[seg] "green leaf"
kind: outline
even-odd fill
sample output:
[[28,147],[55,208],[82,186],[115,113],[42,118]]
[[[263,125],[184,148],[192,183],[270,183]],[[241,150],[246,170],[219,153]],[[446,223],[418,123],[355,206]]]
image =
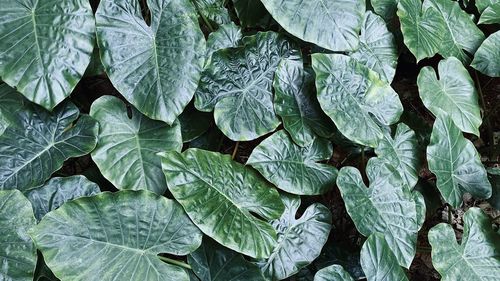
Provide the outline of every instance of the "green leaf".
[[27,232],[30,228],[36,224],[30,202],[24,197],[22,193],[16,190],[0,190],[0,280],[11,281],[32,281],[36,264],[37,256],[36,249]]
[[231,22],[227,24],[221,25],[218,30],[209,34],[207,41],[207,56],[206,65],[210,64],[210,59],[212,55],[215,51],[227,48],[231,48],[236,47],[239,45],[242,38],[242,33],[240,27]]
[[278,234],[278,243],[270,257],[266,261],[259,264],[264,275],[274,280],[282,280],[291,276],[314,261],[320,254],[322,249],[328,238],[331,229],[332,217],[328,208],[321,204],[317,203],[312,204],[305,210],[300,218],[296,219],[297,212],[301,204],[300,196],[283,195],[282,199],[285,205],[285,210],[280,219],[271,222]]
[[42,184],[56,171],[61,168],[65,160],[87,154],[94,149],[97,141],[98,125],[94,119],[86,115],[79,116],[79,109],[69,101],[56,107],[51,114],[42,108],[35,105],[28,106],[17,114],[18,125],[8,127],[0,137],[0,189],[17,189],[25,191]]
[[500,24],[500,2],[499,2],[487,7],[481,15],[481,16],[478,23],[481,24]]
[[276,232],[270,224],[264,221],[279,218],[284,208],[278,193],[274,188],[259,176],[257,172],[250,168],[231,160],[230,156],[198,149],[188,149],[182,153],[174,152],[167,152],[162,154],[162,168],[165,174],[169,190],[175,198],[182,206],[193,222],[207,235],[228,248],[255,258],[265,258],[269,256],[277,242]]
[[272,21],[272,17],[267,11],[263,4],[259,1],[251,0],[232,0],[235,10],[240,22],[242,27],[250,28],[261,27],[268,27]]
[[380,79],[379,75],[354,59],[340,54],[312,54],[312,65],[316,75],[316,86],[318,90],[318,100],[323,110],[334,122],[341,133],[349,139],[357,143],[372,147],[376,147],[383,134],[378,124],[390,125],[396,123],[404,110],[397,94],[388,83]]
[[383,234],[379,233],[373,233],[365,242],[361,250],[361,264],[368,280],[373,281],[385,281],[389,280],[394,281],[408,281],[407,277],[402,269],[399,265],[397,256],[392,252],[390,247]]
[[365,279],[365,275],[361,267],[360,262],[359,248],[355,245],[352,245],[350,242],[346,241],[348,243],[337,243],[339,242],[332,239],[330,239],[325,245],[322,250],[322,253],[314,263],[316,268],[323,268],[332,265],[336,264],[340,265],[348,272],[351,277],[356,280]]
[[196,275],[200,278],[201,281],[263,281],[265,280],[257,266],[245,260],[242,255],[221,246],[209,238],[205,237],[200,248],[199,248],[188,256],[188,261]]
[[189,142],[199,137],[205,133],[210,127],[212,123],[212,118],[211,114],[205,112],[201,112],[197,110],[191,102],[179,117],[179,121],[181,128],[182,140],[185,144],[185,142]]
[[17,91],[6,84],[0,84],[0,136],[8,126],[17,124],[20,121],[16,119],[16,115],[18,111],[23,110],[28,103],[26,99],[19,93]]
[[101,52],[101,59],[107,74],[115,87],[124,97],[140,111],[151,119],[166,121],[171,126],[194,95],[205,59],[205,40],[198,23],[196,10],[190,0],[173,0],[169,1],[151,0],[147,1],[151,17],[151,24],[147,25],[142,16],[139,1],[135,0],[102,0],[98,8],[96,14],[98,44]]
[[489,36],[481,45],[476,52],[473,60],[471,64],[472,67],[484,74],[493,77],[500,77],[500,48],[497,47],[500,45],[500,31],[497,31]]
[[492,190],[490,183],[488,181],[486,171],[481,162],[479,155],[472,142],[464,137],[449,115],[441,113],[435,121],[429,144],[427,148],[427,158],[429,170],[436,175],[437,181],[437,187],[445,201],[455,208],[461,206],[463,194],[467,192],[479,199],[486,199],[491,196]]
[[282,35],[272,32],[261,32],[256,35],[243,38],[243,47],[219,50],[212,55],[211,61],[203,73],[196,95],[195,106],[202,111],[213,111],[216,124],[226,136],[235,141],[246,141],[255,139],[272,131],[278,127],[280,121],[274,113],[272,87],[272,80],[281,58],[299,59],[301,53]]
[[341,265],[332,265],[322,269],[317,272],[314,278],[314,281],[354,281],[354,280],[344,269]]
[[432,247],[432,262],[434,267],[441,275],[443,281],[462,280],[473,281],[496,280],[500,273],[500,235],[492,230],[490,218],[478,208],[473,208],[468,209],[464,216],[464,229],[460,245],[456,242],[455,233],[452,227],[448,224],[442,223],[434,227],[430,230],[428,235],[429,241]]
[[358,36],[361,26],[365,9],[365,1],[361,0],[330,1],[320,0],[306,1],[300,0],[260,0],[276,21],[289,33],[303,40],[333,51],[351,51],[357,49],[358,45]]
[[181,267],[171,264],[163,263],[156,254],[167,253],[175,255],[185,255],[194,251],[201,243],[202,235],[176,202],[156,195],[148,191],[122,191],[115,193],[104,192],[92,197],[85,197],[68,202],[59,208],[47,214],[38,225],[30,230],[30,235],[43,255],[47,264],[60,280],[98,280],[102,281],[113,280],[162,280],[167,276],[173,280],[189,280],[187,273]]
[[399,1],[397,0],[370,0],[370,3],[374,10],[376,14],[380,15],[386,22],[390,22],[394,17],[396,15],[397,7]]
[[434,8],[430,6],[422,6],[421,0],[400,0],[398,4],[398,9],[397,14],[399,18],[404,39],[404,43],[413,54],[415,55],[417,62],[425,58],[434,56],[438,52],[441,50],[442,39],[443,35],[446,31],[445,23],[441,14]]
[[90,61],[95,39],[95,24],[92,10],[88,0],[74,0],[62,1],[56,0],[34,1],[8,1],[2,1],[0,8],[0,76],[4,82],[15,88],[28,99],[50,110],[70,95],[72,91],[83,75]]
[[404,179],[409,188],[413,188],[416,184],[418,180],[418,176],[421,163],[418,141],[415,132],[409,128],[406,124],[400,123],[397,127],[396,131],[393,137],[387,132],[384,133],[384,138],[380,140],[379,144],[375,151],[379,159],[383,160],[387,164],[393,167],[400,175],[402,179]]
[[408,187],[395,169],[378,159],[373,158],[368,161],[367,170],[367,175],[370,182],[370,188],[366,188],[360,173],[355,167],[345,167],[340,170],[337,183],[348,212],[359,232],[366,237],[376,232],[383,233],[399,264],[407,268],[409,267],[415,254],[418,228],[418,217],[416,204]]
[[191,0],[195,6],[199,14],[204,18],[218,25],[226,24],[231,22],[228,10],[224,6],[225,0]]
[[371,69],[380,74],[381,79],[388,82],[392,81],[395,75],[398,57],[397,47],[395,39],[392,33],[388,29],[384,20],[380,17],[370,11],[367,11],[364,18],[361,31],[359,48],[354,52],[349,55],[354,58]]
[[489,202],[495,209],[500,210],[500,168],[496,167],[498,168],[490,168],[487,170],[489,179],[492,186],[492,196],[488,199]]
[[317,135],[327,138],[334,134],[334,126],[327,116],[323,113],[315,95],[314,80],[314,73],[308,69],[304,70],[303,63],[301,60],[290,60],[286,59],[281,61],[276,71],[274,78],[273,85],[275,90],[274,105],[276,114],[281,117],[285,129],[290,135],[295,143],[301,146],[307,146],[311,144]]
[[338,172],[336,168],[328,164],[316,163],[319,161],[329,160],[333,153],[333,148],[331,144],[328,140],[320,138],[316,138],[309,146],[303,147],[296,145],[284,130],[280,130],[264,140],[253,150],[246,164],[251,166],[257,170],[269,181],[280,189],[293,194],[304,195],[314,195],[323,194],[334,186]]
[[58,208],[66,202],[81,197],[94,195],[100,192],[99,186],[91,181],[89,181],[86,177],[79,175],[75,176],[65,177],[56,177],[51,179],[43,185],[29,191],[25,193],[26,196],[31,203],[33,207],[34,214],[37,221],[40,221],[44,215]]
[[160,159],[156,154],[160,152],[173,150],[180,151],[182,147],[182,140],[181,129],[177,121],[171,127],[162,122],[150,119],[138,112],[135,108],[131,107],[131,119],[127,114],[127,106],[119,99],[112,96],[103,96],[93,103],[89,114],[96,119],[100,125],[99,140],[96,148],[92,153],[92,158],[105,178],[119,189],[130,189],[135,190],[146,189],[161,195],[167,188],[164,176],[162,172]]
[[482,122],[480,108],[478,101],[478,94],[475,88],[474,83],[467,70],[458,59],[451,57],[450,58],[440,61],[438,66],[439,74],[439,80],[435,71],[432,67],[428,66],[421,69],[417,79],[420,97],[427,108],[436,116],[443,112],[445,112],[450,115],[456,125],[464,132],[475,134],[476,136],[480,135],[479,128]]
[[476,6],[479,12],[481,13],[490,6],[499,2],[499,0],[476,0],[475,3]]
[[465,64],[469,64],[471,60],[469,54],[473,54],[477,49],[485,38],[484,34],[482,32],[471,19],[470,15],[461,9],[458,2],[447,0],[425,0],[423,6],[426,9],[431,7],[435,8],[438,12],[444,23],[445,29],[441,37],[441,46],[439,52],[442,55],[446,58],[452,57],[456,57]]
[[98,47],[94,47],[91,57],[90,63],[89,64],[84,74],[84,76],[88,77],[101,75],[105,73],[104,68],[101,62],[99,49]]

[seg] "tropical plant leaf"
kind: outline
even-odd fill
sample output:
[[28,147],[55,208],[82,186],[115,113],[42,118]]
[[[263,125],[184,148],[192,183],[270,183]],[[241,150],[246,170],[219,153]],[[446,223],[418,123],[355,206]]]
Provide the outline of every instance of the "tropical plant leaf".
[[390,125],[396,123],[404,110],[397,94],[388,83],[381,80],[379,75],[354,59],[341,54],[312,54],[312,65],[316,75],[316,86],[318,90],[318,100],[323,110],[334,122],[341,133],[349,139],[357,143],[372,147],[376,147],[383,134],[378,124]]
[[480,108],[478,101],[478,94],[475,88],[474,83],[467,70],[458,59],[451,57],[450,58],[440,61],[438,66],[439,74],[439,80],[435,71],[432,67],[428,66],[421,69],[417,79],[417,83],[419,88],[419,94],[425,106],[436,116],[444,112],[448,113],[458,127],[464,132],[471,133],[479,136],[479,128],[482,122]]
[[184,143],[189,142],[199,137],[205,133],[210,127],[213,121],[211,114],[204,112],[198,111],[194,106],[194,104],[190,103],[179,117],[179,121],[181,128],[182,140]]
[[489,179],[492,186],[492,194],[488,201],[489,201],[490,205],[494,207],[495,209],[500,210],[500,168],[490,168],[487,170]]
[[81,197],[94,195],[100,192],[99,186],[96,184],[90,181],[85,177],[80,175],[75,176],[65,177],[56,177],[51,179],[43,185],[29,191],[25,193],[33,208],[34,214],[37,221],[41,220],[43,216],[51,211],[56,209],[68,201]]
[[[356,280],[365,279],[365,275],[361,267],[360,262],[360,256],[359,254],[360,248],[350,243],[339,243],[330,239],[325,245],[322,250],[322,253],[314,263],[316,268],[324,268],[336,264],[342,266],[344,270],[348,272],[351,277]],[[333,233],[331,233],[335,235],[336,232],[334,227]]]
[[382,18],[370,11],[365,13],[361,31],[359,47],[356,51],[351,53],[350,56],[354,58],[371,69],[379,73],[381,79],[390,83],[393,79],[396,71],[398,56],[396,41],[392,33],[389,31],[385,22]]
[[390,22],[396,15],[397,10],[398,0],[370,0],[370,3],[373,8],[374,12],[382,17],[386,22]]
[[344,269],[341,265],[332,265],[322,269],[317,272],[314,278],[314,281],[354,281],[354,280]]
[[427,6],[422,6],[421,0],[400,0],[398,4],[398,9],[397,14],[399,18],[401,26],[401,30],[404,38],[404,43],[416,58],[417,62],[425,58],[434,56],[438,52],[441,50],[442,39],[443,35],[446,31],[445,23],[441,14],[436,9],[429,5]]
[[366,173],[370,182],[370,188],[366,188],[360,173],[355,167],[345,167],[340,170],[337,183],[348,212],[359,232],[365,236],[378,232],[383,233],[399,264],[405,267],[409,268],[415,254],[416,248],[417,233],[419,228],[416,204],[408,187],[395,169],[380,160],[373,158],[368,161]]
[[300,0],[260,0],[276,21],[287,31],[291,34],[303,40],[333,51],[352,51],[357,49],[359,41],[358,36],[361,26],[365,9],[365,1],[359,0],[334,1],[316,0],[304,1]]
[[251,0],[232,0],[235,10],[240,22],[242,27],[250,28],[261,27],[266,27],[270,25],[272,21],[272,17],[267,11],[263,4],[259,1]]
[[328,238],[331,229],[332,217],[328,208],[321,204],[315,203],[309,206],[304,212],[300,218],[296,219],[296,216],[301,203],[300,197],[291,195],[281,195],[285,206],[285,210],[280,219],[271,222],[278,235],[278,243],[270,257],[259,265],[265,276],[273,280],[282,280],[293,275],[316,259],[320,254],[322,249]]
[[9,125],[16,124],[20,121],[16,117],[18,111],[22,110],[28,103],[26,99],[19,93],[5,83],[0,85],[0,136],[3,132]]
[[162,172],[160,159],[156,154],[163,151],[180,151],[182,147],[182,138],[180,125],[177,121],[171,126],[159,121],[149,119],[131,106],[131,119],[127,114],[127,106],[119,99],[112,96],[103,96],[93,103],[89,114],[98,121],[100,125],[99,140],[96,148],[92,153],[92,158],[105,178],[115,185],[119,189],[130,189],[135,190],[146,189],[161,195],[167,188],[164,176]]
[[442,223],[434,227],[430,230],[428,235],[429,241],[432,247],[432,262],[434,267],[441,275],[443,281],[462,280],[474,281],[487,280],[495,280],[500,274],[500,234],[496,233],[491,227],[491,222],[487,215],[478,208],[472,207],[464,214],[464,229],[461,244],[456,243],[455,233],[452,227],[448,224]]
[[256,35],[243,38],[243,46],[236,48],[219,50],[212,55],[211,61],[203,73],[196,95],[195,106],[202,111],[213,111],[216,124],[226,136],[235,141],[246,141],[255,139],[274,130],[279,124],[279,120],[274,112],[272,88],[272,79],[280,61],[284,58],[298,59],[301,53],[282,35],[272,32],[261,32]]
[[317,138],[310,145],[303,147],[296,145],[284,130],[280,130],[269,137],[259,144],[252,152],[246,164],[251,166],[260,172],[264,177],[278,188],[293,194],[304,195],[315,195],[324,193],[335,185],[335,182],[338,172],[336,168],[328,164],[316,163],[319,161],[329,160],[333,153],[333,148],[331,144],[327,139]]
[[72,280],[162,280],[167,276],[173,280],[189,280],[187,273],[181,267],[171,264],[163,263],[157,255],[162,252],[177,255],[185,255],[191,253],[201,244],[202,234],[184,213],[181,207],[175,202],[147,191],[122,191],[115,193],[101,193],[95,196],[80,198],[66,203],[59,208],[47,214],[38,225],[30,230],[30,234],[39,250],[43,253],[46,263],[61,281]]
[[480,13],[484,12],[484,10],[488,8],[490,6],[499,2],[499,0],[476,0],[475,3],[475,5]]
[[32,281],[37,259],[36,249],[27,232],[30,228],[36,224],[30,202],[24,197],[22,193],[16,190],[0,190],[0,280],[11,281]]
[[276,232],[270,224],[254,216],[254,214],[266,220],[278,219],[285,209],[278,193],[271,185],[266,182],[252,169],[231,160],[230,156],[198,149],[188,149],[182,153],[174,152],[167,152],[162,154],[162,168],[165,174],[169,190],[175,198],[182,206],[193,222],[207,235],[228,248],[255,258],[268,258],[277,242]]
[[463,194],[467,192],[479,199],[486,199],[491,196],[492,190],[490,183],[488,182],[486,170],[482,164],[479,155],[472,142],[464,137],[449,115],[443,113],[437,117],[432,132],[429,145],[427,148],[427,158],[429,170],[435,174],[437,179],[437,187],[445,201],[455,208],[461,206]]
[[60,105],[51,113],[35,105],[30,105],[15,115],[19,123],[15,126],[9,126],[0,137],[0,189],[17,189],[25,191],[42,184],[56,171],[61,168],[65,160],[86,154],[93,150],[97,141],[98,125],[96,121],[87,115],[79,116],[79,109],[69,101]]
[[497,47],[500,45],[500,31],[497,31],[489,36],[481,45],[476,52],[472,61],[471,66],[482,73],[492,77],[500,77],[500,48]]
[[224,6],[224,0],[191,0],[195,6],[199,14],[205,19],[217,25],[220,25],[230,23],[231,21],[228,10]]
[[190,0],[172,0],[168,1],[152,0],[147,1],[149,10],[151,14],[151,24],[147,25],[142,16],[139,1],[135,0],[102,0],[98,8],[96,14],[98,44],[101,52],[101,59],[107,74],[115,87],[123,96],[141,112],[150,118],[164,121],[171,125],[193,97],[205,59],[205,41],[198,23],[196,10]]
[[491,5],[486,8],[482,13],[478,23],[481,24],[499,24],[500,22],[500,1],[496,3]]
[[209,238],[205,237],[201,246],[195,251],[188,256],[188,262],[197,276],[202,281],[263,281],[265,280],[258,266],[245,260],[242,255],[221,246]]
[[89,65],[88,66],[85,71],[84,76],[87,77],[95,76],[100,75],[105,73],[105,71],[101,61],[100,56],[99,47],[95,46],[92,53]]
[[233,48],[239,45],[242,38],[242,33],[240,27],[231,22],[227,24],[221,25],[218,30],[209,34],[207,41],[207,59],[205,64],[207,65],[210,63],[210,59],[212,55],[215,51],[227,48]]
[[290,135],[295,143],[302,147],[310,145],[317,136],[321,136],[327,138],[332,136],[335,130],[332,122],[322,111],[315,94],[314,81],[314,73],[309,69],[304,70],[303,63],[301,60],[290,60],[286,59],[281,61],[276,71],[274,78],[273,84],[275,91],[274,102],[275,112],[282,119],[284,127]]
[[87,0],[80,0],[60,1],[56,0],[36,1],[13,1],[3,0],[0,5],[0,76],[4,82],[15,88],[28,99],[50,110],[69,96],[83,75],[90,61],[95,39],[95,24],[91,7]]
[[395,281],[408,281],[407,277],[402,269],[399,265],[397,256],[392,252],[389,244],[381,233],[374,233],[366,240],[361,250],[361,264],[368,280],[373,281],[384,281],[388,280]]

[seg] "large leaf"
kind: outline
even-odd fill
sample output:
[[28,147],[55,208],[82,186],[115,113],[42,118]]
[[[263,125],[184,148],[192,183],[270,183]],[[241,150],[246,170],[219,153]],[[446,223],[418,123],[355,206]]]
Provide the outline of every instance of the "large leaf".
[[280,130],[269,137],[259,144],[252,152],[246,164],[251,166],[257,170],[269,181],[279,188],[292,194],[307,195],[315,195],[324,193],[335,185],[336,176],[338,172],[336,168],[328,164],[316,163],[319,161],[329,160],[333,153],[333,148],[331,144],[328,140],[320,138],[316,138],[309,146],[303,147],[296,145],[284,130]]
[[443,281],[452,281],[459,280],[476,281],[497,280],[500,275],[500,234],[496,233],[492,228],[490,219],[478,208],[471,208],[464,214],[464,229],[461,244],[456,243],[455,233],[452,227],[448,224],[442,223],[434,227],[430,230],[428,235],[430,243],[432,247],[432,262],[434,267],[441,275]]
[[330,1],[320,0],[311,0],[307,1],[299,0],[261,0],[261,1],[277,22],[287,31],[293,35],[305,41],[313,43],[321,47],[334,51],[350,51],[355,50],[358,46],[358,37],[365,8],[365,1],[361,0]]
[[218,50],[226,48],[237,47],[242,39],[242,33],[240,27],[231,22],[227,24],[221,25],[218,30],[209,34],[207,41],[207,58],[206,62],[207,66],[210,62],[210,59],[213,53]]
[[269,258],[264,262],[260,264],[261,269],[265,275],[273,280],[282,280],[293,275],[316,259],[320,254],[322,249],[328,238],[331,228],[332,217],[328,208],[321,204],[317,203],[312,204],[305,210],[300,218],[296,219],[297,212],[301,204],[300,196],[283,195],[282,199],[285,205],[285,211],[280,219],[272,221],[272,225],[276,230],[278,234],[278,244]]
[[427,148],[427,160],[430,171],[436,175],[437,181],[437,186],[444,200],[455,208],[461,206],[463,194],[467,192],[479,199],[485,199],[490,197],[492,192],[491,186],[487,178],[487,174],[485,169],[481,162],[479,155],[472,142],[464,137],[449,115],[442,113],[435,121],[429,144]]
[[316,84],[318,91],[318,100],[323,110],[334,122],[341,133],[349,139],[357,143],[373,147],[377,147],[378,141],[384,136],[378,123],[388,125],[396,123],[404,110],[397,94],[388,83],[380,79],[379,75],[354,59],[341,54],[312,54],[312,66],[316,74]]
[[0,190],[0,280],[11,281],[32,281],[36,264],[37,256],[36,249],[32,241],[26,232],[36,224],[30,202],[24,197],[22,193],[16,190]]
[[9,125],[16,124],[20,121],[16,117],[18,111],[22,110],[25,106],[28,103],[26,99],[21,96],[18,92],[6,84],[0,84],[0,136],[3,132]]
[[18,125],[8,127],[0,137],[0,189],[17,189],[24,191],[41,184],[63,165],[64,161],[70,158],[87,154],[94,149],[97,141],[98,123],[86,114],[79,117],[79,109],[71,103],[67,102],[60,105],[51,113],[35,105],[26,107],[16,115]]
[[497,47],[500,45],[500,31],[497,31],[489,36],[481,45],[476,52],[472,61],[471,66],[482,73],[492,77],[500,77],[500,48]]
[[316,273],[314,277],[314,281],[354,281],[354,279],[350,276],[348,272],[345,271],[341,265],[331,265],[320,270]]
[[417,184],[419,171],[421,162],[418,141],[415,132],[409,128],[406,124],[400,123],[397,127],[396,131],[393,137],[387,132],[384,133],[384,138],[380,141],[378,147],[374,150],[378,157],[386,163],[394,168],[406,182],[409,187],[412,188]]
[[407,268],[409,267],[415,254],[416,248],[417,233],[419,228],[417,217],[417,207],[412,195],[404,181],[399,175],[396,170],[382,161],[372,158],[368,163],[366,172],[370,183],[370,188],[366,188],[360,173],[355,167],[345,167],[340,170],[337,183],[348,212],[359,232],[365,236],[378,232],[383,233],[392,251],[401,265]]
[[303,62],[300,60],[287,60],[283,60],[279,65],[274,78],[273,85],[275,90],[274,105],[276,113],[282,119],[285,130],[287,130],[295,143],[301,146],[306,146],[310,144],[317,135],[324,137],[330,137],[334,127],[332,123],[322,111],[315,95],[314,80],[314,73],[308,69],[304,71]]
[[47,214],[38,225],[30,230],[30,234],[39,250],[43,253],[46,263],[61,281],[84,280],[97,280],[101,281],[114,280],[162,280],[167,277],[172,280],[189,280],[187,273],[180,267],[162,262],[157,256],[160,252],[176,255],[186,255],[198,248],[201,243],[202,235],[176,202],[156,195],[148,191],[121,191],[116,193],[102,193],[92,197],[85,197],[66,203],[58,209]]
[[51,211],[56,209],[68,201],[81,197],[94,195],[100,192],[100,190],[98,185],[90,181],[85,176],[77,175],[79,176],[61,177],[56,177],[51,179],[43,185],[29,191],[25,193],[26,197],[28,198],[32,205],[35,217],[37,221],[41,220],[43,216]]
[[300,53],[284,36],[273,32],[261,32],[256,35],[243,38],[243,46],[237,48],[223,49],[214,53],[210,62],[203,74],[196,95],[195,106],[202,111],[213,111],[216,124],[226,136],[235,141],[241,141],[252,140],[274,130],[279,124],[279,120],[274,112],[273,104],[272,81],[277,67],[282,58],[299,59]]
[[208,21],[209,21],[210,27],[212,27],[211,21],[217,25],[220,25],[230,23],[231,21],[228,10],[223,6],[226,1],[222,0],[190,0],[192,1],[201,17]]
[[373,8],[374,12],[381,16],[385,21],[390,22],[396,14],[398,2],[400,2],[397,0],[370,0],[370,3]]
[[170,152],[162,153],[162,167],[166,177],[168,188],[175,198],[183,207],[193,222],[207,235],[226,247],[255,258],[265,258],[269,256],[277,242],[276,232],[270,224],[256,217],[255,214],[266,220],[279,218],[284,208],[278,193],[272,186],[266,182],[252,169],[231,160],[230,156],[198,149],[189,149],[182,153]]
[[147,1],[151,17],[151,24],[147,25],[141,14],[140,0],[102,0],[96,13],[97,35],[103,65],[112,83],[123,96],[140,111],[150,118],[164,121],[171,125],[192,98],[197,86],[204,60],[205,41],[198,23],[196,10],[190,0],[171,0],[167,1],[153,0]]
[[95,39],[95,24],[91,7],[87,0],[75,0],[15,1],[5,0],[0,2],[0,76],[2,80],[19,91],[30,100],[50,110],[70,95],[76,85],[83,75],[90,61]]
[[425,58],[434,56],[441,48],[443,34],[447,31],[445,25],[442,15],[434,8],[430,6],[422,6],[421,0],[400,0],[398,4],[398,9],[397,14],[399,18],[404,39],[404,43],[417,59],[417,62]]
[[487,7],[481,15],[481,16],[478,23],[481,24],[500,24],[500,2],[491,5]]
[[373,233],[365,242],[361,250],[361,264],[368,280],[373,281],[409,281],[403,270],[399,265],[397,256],[391,250],[390,246],[386,240],[387,237],[380,233]]
[[364,18],[361,32],[359,49],[349,55],[354,58],[371,69],[380,74],[380,78],[390,83],[393,79],[396,71],[398,56],[396,41],[392,33],[389,31],[385,22],[382,18],[370,11],[367,11]]
[[162,172],[160,159],[156,154],[160,152],[173,150],[180,151],[182,147],[181,129],[177,121],[171,127],[160,121],[152,120],[143,115],[134,108],[131,108],[131,118],[128,117],[126,105],[118,98],[111,96],[103,96],[93,103],[89,114],[96,119],[100,125],[99,140],[96,148],[92,153],[92,158],[103,175],[119,189],[130,189],[135,190],[144,189],[149,190],[161,195],[167,188],[164,176]]
[[475,3],[475,5],[480,13],[484,12],[484,10],[488,8],[490,6],[499,2],[500,2],[499,0],[476,0]]
[[201,246],[194,252],[188,256],[188,262],[201,281],[263,281],[265,280],[258,266],[245,260],[242,255],[221,246],[209,238],[205,237]]
[[480,108],[478,101],[478,94],[475,88],[474,83],[467,70],[458,59],[451,57],[450,58],[440,61],[438,66],[439,74],[439,80],[433,67],[428,66],[421,69],[417,79],[420,96],[425,106],[436,116],[443,112],[448,113],[451,117],[456,125],[464,132],[471,133],[479,136],[479,128],[482,122]]

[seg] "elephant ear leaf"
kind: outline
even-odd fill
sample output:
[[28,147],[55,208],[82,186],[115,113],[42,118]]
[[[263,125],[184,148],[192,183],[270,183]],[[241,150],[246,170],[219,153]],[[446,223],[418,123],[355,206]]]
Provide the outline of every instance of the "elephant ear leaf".
[[432,262],[434,267],[441,275],[443,280],[447,281],[456,280],[480,281],[481,280],[495,280],[500,274],[500,235],[492,229],[489,217],[478,208],[471,208],[464,214],[464,229],[461,244],[456,243],[455,233],[452,227],[448,224],[442,223],[434,227],[430,230],[428,235],[430,243],[432,247]]
[[442,113],[435,121],[429,144],[427,148],[427,158],[430,171],[436,175],[437,181],[437,187],[445,201],[455,208],[461,206],[463,194],[467,192],[479,199],[486,199],[490,197],[492,192],[492,188],[488,180],[486,170],[482,164],[478,153],[472,142],[464,137],[449,115]]
[[191,0],[201,17],[209,21],[210,27],[213,28],[212,23],[213,23],[217,26],[225,24],[232,22],[231,21],[228,10],[224,6],[225,0]]
[[344,268],[340,265],[331,265],[320,270],[316,273],[314,277],[314,281],[354,281],[354,280]]
[[500,22],[500,1],[489,6],[483,11],[479,20],[478,24],[499,24]]
[[0,75],[3,81],[15,88],[31,101],[51,110],[62,101],[69,96],[83,75],[90,61],[95,41],[95,23],[93,13],[88,0],[61,1],[57,0],[47,0],[45,1],[2,1],[0,8],[0,48],[1,52]]
[[20,121],[16,117],[18,111],[22,110],[29,102],[19,93],[8,85],[4,83],[0,85],[0,136],[8,126],[17,124]]
[[36,222],[30,202],[26,199],[20,191],[16,190],[0,190],[0,280],[32,281],[37,259],[36,248],[27,232],[30,228],[36,225]]
[[489,36],[481,45],[475,54],[471,66],[482,73],[491,77],[500,77],[500,48],[497,47],[500,45],[500,31],[497,31]]
[[160,252],[175,255],[188,255],[201,245],[202,234],[183,212],[182,208],[176,202],[147,191],[121,191],[116,193],[105,192],[91,197],[80,198],[66,203],[58,209],[47,214],[38,225],[30,230],[30,235],[43,255],[47,264],[56,276],[63,281],[76,280],[98,280],[102,281],[119,280],[162,280],[167,276],[173,280],[189,281],[188,274],[171,259],[164,259],[169,263],[165,263],[157,256]]
[[162,153],[162,169],[165,174],[168,187],[173,196],[184,208],[189,217],[204,233],[224,246],[236,251],[255,258],[268,258],[277,242],[276,232],[271,225],[265,221],[279,218],[283,211],[284,207],[277,191],[254,170],[231,160],[230,156],[198,149],[188,149],[182,153],[174,152]]
[[240,27],[231,22],[232,23],[225,24],[220,26],[219,29],[209,34],[207,41],[207,56],[206,65],[210,64],[210,59],[212,55],[215,51],[227,48],[233,48],[239,45],[242,38],[242,33]]
[[152,119],[161,120],[171,125],[189,102],[194,95],[205,59],[205,39],[200,29],[195,8],[189,0],[177,0],[167,1],[153,0],[147,1],[149,10],[151,14],[151,25],[147,24],[143,18],[139,1],[133,0],[102,0],[96,12],[97,34],[97,41],[100,49],[102,63],[111,81],[117,90],[132,104],[141,112]]

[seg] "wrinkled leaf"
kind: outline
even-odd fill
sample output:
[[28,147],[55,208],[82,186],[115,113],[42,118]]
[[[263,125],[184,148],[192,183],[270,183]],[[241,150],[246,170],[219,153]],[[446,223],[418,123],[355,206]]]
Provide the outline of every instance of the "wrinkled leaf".
[[191,0],[195,6],[199,14],[203,17],[211,22],[217,24],[215,25],[220,25],[230,23],[231,21],[228,10],[224,6],[225,0]]
[[500,2],[499,2],[487,7],[481,15],[481,16],[478,23],[481,24],[500,24]]
[[314,278],[314,281],[354,281],[354,279],[350,276],[348,272],[345,271],[341,265],[332,265],[322,269],[317,272]]
[[242,36],[241,28],[231,22],[227,24],[221,25],[218,30],[209,34],[207,41],[207,58],[206,65],[210,64],[210,58],[214,52],[221,49],[237,47],[240,43]]
[[497,47],[500,46],[500,31],[497,31],[489,36],[481,45],[476,52],[472,61],[471,66],[482,73],[492,77],[500,77],[500,48]]

